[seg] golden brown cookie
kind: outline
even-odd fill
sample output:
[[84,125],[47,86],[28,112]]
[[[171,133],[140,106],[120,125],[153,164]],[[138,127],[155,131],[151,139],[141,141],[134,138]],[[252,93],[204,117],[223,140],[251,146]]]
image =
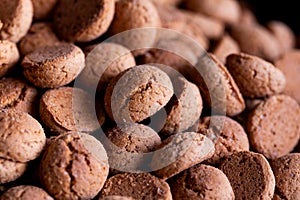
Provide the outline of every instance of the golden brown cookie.
[[54,23],[55,29],[61,39],[73,42],[85,42],[93,40],[97,38],[106,32],[112,21],[114,15],[115,9],[115,2],[111,0],[91,0],[87,2],[86,0],[66,0],[62,1],[59,1],[55,11],[54,18]]
[[99,128],[104,122],[104,112],[99,112],[99,122],[98,122],[92,97],[82,89],[69,87],[60,87],[62,88],[49,90],[43,94],[40,100],[40,105],[39,110],[41,119],[44,124],[51,130],[52,134],[62,134],[69,131],[92,132]]
[[155,151],[151,162],[151,166],[153,170],[153,174],[163,179],[167,179],[205,160],[209,158],[213,155],[215,150],[213,142],[203,134],[191,132],[186,132],[184,133],[179,133],[164,140],[161,146],[161,148]]
[[119,196],[113,195],[115,196],[108,196],[98,199],[101,200],[134,200],[130,197]]
[[236,82],[243,96],[251,98],[256,98],[263,97],[280,93],[284,90],[286,80],[284,74],[272,64],[258,57],[243,53],[238,54],[232,54],[228,56],[226,61],[226,65],[229,71]]
[[275,186],[275,180],[274,175],[270,166],[267,160],[260,154],[246,151],[244,152],[238,152],[233,154],[226,159],[222,164],[220,168],[225,174],[228,178],[233,189],[235,196],[236,200],[248,199],[251,200],[272,199],[274,194]]
[[90,199],[94,198],[103,186],[108,174],[108,159],[104,149],[100,143],[99,143],[101,151],[97,151],[99,156],[85,147],[90,145],[85,145],[84,139],[81,139],[80,135],[76,133],[69,133],[59,136],[53,141],[48,146],[40,164],[40,178],[43,185],[50,195],[59,200],[66,199]]
[[300,197],[300,190],[299,186],[300,176],[300,154],[298,153],[293,153],[271,161],[271,166],[275,176],[276,186],[275,192],[275,196],[278,198],[274,200],[290,199],[299,199]]
[[140,122],[156,113],[159,110],[164,107],[171,98],[173,94],[173,88],[171,80],[166,73],[156,67],[149,65],[140,65],[135,67],[134,67],[127,70],[111,81],[107,88],[105,96],[105,108],[110,118],[115,120],[118,123]]
[[28,32],[25,36],[20,42],[19,45],[20,53],[23,55],[27,55],[27,54],[32,52],[36,49],[40,47],[49,46],[53,46],[59,44],[60,42],[56,35],[55,34],[52,29],[52,24],[50,23],[42,22],[38,22],[33,24],[30,28]]
[[134,199],[155,200],[161,200],[159,199],[168,200],[172,200],[172,197],[169,185],[164,181],[147,173],[127,173],[123,174],[119,174],[112,177],[107,180],[100,194],[100,198],[107,196],[116,195],[126,196],[130,197]]
[[34,13],[33,17],[38,20],[50,18],[54,9],[57,4],[58,0],[32,0],[33,7]]
[[215,152],[213,156],[209,159],[204,162],[218,166],[226,157],[227,157],[236,152],[243,151],[249,151],[249,143],[247,135],[244,130],[242,126],[237,122],[228,117],[222,116],[212,116],[210,117],[205,117],[200,120],[197,128],[199,133],[203,129],[210,129],[214,130],[214,135],[206,135],[214,141],[215,145]]
[[172,179],[170,184],[172,195],[174,200],[183,200],[198,199],[209,200],[214,199],[235,200],[233,190],[228,179],[224,173],[220,170],[211,166],[200,164],[188,169]]
[[0,110],[0,144],[0,157],[6,159],[18,162],[25,162],[36,159],[40,154],[44,147],[46,142],[46,137],[42,127],[37,120],[36,120],[28,114],[20,111],[14,110]]
[[48,46],[42,47],[25,56],[22,62],[24,76],[32,83],[37,86],[43,88],[53,88],[63,86],[73,81],[82,70],[84,68],[85,64],[84,54],[80,48],[74,45],[70,44],[61,44],[54,46]]
[[7,40],[0,40],[0,53],[1,51],[0,60],[0,77],[4,76],[5,75],[16,65],[19,60],[20,57],[18,49],[15,43],[11,42]]
[[0,20],[3,24],[1,29],[0,30],[0,40],[8,40],[13,42],[17,42],[26,34],[30,27],[32,21],[33,15],[33,6],[31,0],[3,0],[1,1],[0,12]]
[[25,185],[21,185],[19,186],[13,187],[8,190],[2,195],[1,194],[0,200],[53,200],[53,198],[42,189],[34,186]]
[[271,159],[280,157],[285,155],[292,151],[297,144],[300,136],[300,108],[296,101],[290,97],[285,95],[275,95],[266,100],[257,106],[248,117],[247,127],[247,131],[249,136],[250,143],[253,149],[265,155],[266,157]]
[[2,184],[14,181],[23,175],[25,171],[27,168],[27,163],[17,162],[11,161],[7,159],[1,158],[0,159],[0,184]]
[[33,116],[37,116],[37,108],[36,106],[38,101],[37,97],[38,93],[36,89],[25,81],[21,79],[11,78],[4,78],[0,79],[0,109],[14,109],[28,113]]

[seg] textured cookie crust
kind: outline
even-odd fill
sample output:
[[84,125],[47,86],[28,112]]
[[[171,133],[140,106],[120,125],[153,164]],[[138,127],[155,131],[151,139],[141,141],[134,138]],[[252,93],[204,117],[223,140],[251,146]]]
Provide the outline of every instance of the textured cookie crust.
[[220,170],[216,168],[206,165],[202,165],[200,164],[188,169],[172,179],[170,184],[172,195],[174,200],[183,200],[198,199],[209,200],[214,199],[235,200],[233,190],[228,179],[224,173]]
[[33,7],[34,13],[34,19],[38,19],[36,20],[42,19],[46,19],[50,17],[54,9],[57,4],[58,0],[32,0]]
[[226,61],[226,65],[228,69],[238,86],[241,92],[245,97],[254,98],[265,97],[265,96],[277,94],[283,91],[285,87],[286,81],[284,74],[272,64],[258,57],[243,53],[238,54],[232,54],[228,56]]
[[251,146],[257,151],[265,155],[266,157],[271,159],[280,157],[285,155],[292,151],[297,144],[300,136],[300,108],[296,101],[289,96],[281,95],[277,95],[271,97],[260,104],[256,107],[248,117],[247,128],[248,133]]
[[114,195],[119,195],[131,197],[134,199],[155,200],[159,200],[161,199],[168,200],[172,200],[172,197],[169,185],[164,181],[151,175],[147,173],[126,173],[124,174],[119,174],[112,177],[107,180],[100,194],[100,198],[107,196]]
[[15,66],[19,60],[20,57],[18,49],[15,43],[11,42],[7,40],[0,40],[0,53],[1,51],[0,60],[0,77],[4,76],[7,72]]
[[11,161],[3,158],[0,158],[0,184],[2,184],[14,181],[23,175],[25,171],[27,168],[27,164],[25,163]]
[[265,157],[260,154],[255,153],[251,152],[239,152],[233,154],[226,159],[222,164],[220,168],[225,174],[228,178],[233,189],[235,196],[236,200],[248,199],[257,200],[265,199],[267,200],[271,200],[274,194],[275,186],[275,180],[274,175],[268,162]]
[[59,2],[55,11],[54,17],[54,21],[55,29],[58,34],[60,38],[72,42],[85,42],[93,40],[105,33],[110,25],[113,19],[115,10],[115,1],[111,0],[88,0],[90,1],[82,0],[65,0]]
[[19,186],[13,187],[6,191],[0,198],[0,200],[31,200],[35,199],[44,200],[53,200],[53,198],[42,189],[34,186],[30,186],[23,185]]
[[82,70],[84,68],[85,64],[84,54],[80,48],[74,45],[70,44],[62,44],[54,46],[48,46],[42,47],[29,54],[25,56],[22,62],[24,76],[31,82],[35,85],[42,88],[53,88],[63,86],[73,81]]

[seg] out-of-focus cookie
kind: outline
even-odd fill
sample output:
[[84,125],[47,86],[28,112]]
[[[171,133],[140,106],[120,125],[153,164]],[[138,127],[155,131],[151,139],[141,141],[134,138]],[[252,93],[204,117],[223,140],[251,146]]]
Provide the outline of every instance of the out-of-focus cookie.
[[214,49],[212,52],[221,62],[225,64],[226,60],[226,57],[231,54],[235,53],[239,53],[240,51],[240,49],[236,41],[228,35],[224,35],[218,42],[214,48]]
[[228,178],[233,189],[235,196],[235,200],[250,199],[248,200],[272,199],[274,194],[275,186],[275,180],[274,175],[270,166],[268,162],[265,157],[260,154],[255,153],[246,151],[244,152],[238,152],[233,154],[227,158],[222,164],[220,168],[225,174]]
[[258,98],[276,94],[280,93],[285,89],[286,80],[284,74],[272,64],[258,57],[243,53],[238,54],[232,54],[228,56],[226,61],[226,65],[228,69],[238,86],[243,96],[251,98]]
[[75,79],[85,66],[85,61],[84,54],[80,48],[74,45],[70,44],[61,44],[54,46],[48,46],[42,47],[37,49],[31,53],[25,56],[22,62],[24,76],[32,83],[37,86],[43,88],[53,88],[63,86],[69,83]]
[[1,195],[0,200],[53,200],[53,198],[42,189],[34,186],[25,185],[21,185],[21,186],[12,187],[3,194]]
[[285,155],[292,151],[297,144],[300,136],[300,108],[298,104],[295,100],[288,96],[284,95],[276,95],[269,98],[257,106],[250,114],[248,118],[247,125],[247,130],[249,137],[250,143],[253,149],[263,154],[268,158],[272,159],[280,157]]
[[55,29],[59,37],[62,39],[73,42],[85,42],[93,40],[97,38],[107,31],[111,23],[114,16],[115,10],[115,1],[109,0],[91,0],[87,2],[86,0],[66,0],[62,1],[59,1],[54,15],[54,23]]
[[58,0],[32,0],[33,7],[34,13],[33,17],[35,18],[33,19],[37,19],[37,20],[50,18],[54,9],[57,4]]
[[1,54],[0,59],[0,77],[4,76],[5,75],[16,65],[19,60],[20,57],[18,49],[15,43],[11,42],[7,40],[0,40],[0,50]]
[[112,177],[107,180],[100,194],[100,199],[106,196],[117,195],[125,196],[130,197],[134,199],[157,200],[163,199],[166,200],[172,200],[171,192],[168,183],[158,178],[147,173],[127,173],[123,174],[119,174]]
[[155,3],[164,5],[165,6],[176,6],[183,0],[150,0]]
[[228,179],[224,173],[220,170],[211,166],[200,164],[188,169],[172,179],[170,184],[173,200],[183,200],[198,199],[209,200],[214,199],[235,200],[233,190]]
[[0,21],[1,21],[3,25],[1,29],[0,30],[0,40],[8,40],[16,43],[17,42],[26,34],[29,29],[32,22],[33,16],[33,6],[31,0],[3,0],[1,1],[0,12]]
[[12,161],[7,159],[1,158],[0,159],[0,184],[2,184],[14,181],[23,175],[27,168],[27,163],[17,162]]

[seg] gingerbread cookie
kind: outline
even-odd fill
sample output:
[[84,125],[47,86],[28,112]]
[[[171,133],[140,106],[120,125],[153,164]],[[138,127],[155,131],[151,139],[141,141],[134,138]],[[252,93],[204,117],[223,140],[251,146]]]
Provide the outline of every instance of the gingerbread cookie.
[[0,50],[1,54],[0,59],[0,77],[4,76],[5,75],[16,65],[19,60],[20,57],[18,49],[15,43],[11,42],[7,40],[0,40]]
[[23,175],[27,168],[27,163],[17,162],[11,161],[7,159],[4,158],[0,158],[0,184],[3,184],[14,181]]

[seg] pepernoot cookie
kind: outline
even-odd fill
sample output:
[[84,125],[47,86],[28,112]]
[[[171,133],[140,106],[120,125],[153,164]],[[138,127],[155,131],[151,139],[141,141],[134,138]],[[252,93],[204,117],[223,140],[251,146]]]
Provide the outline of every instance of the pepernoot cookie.
[[293,199],[299,199],[300,197],[300,190],[299,186],[300,176],[300,154],[298,153],[292,153],[276,159],[271,161],[271,166],[274,173],[276,183],[276,187],[275,191],[274,200]]
[[228,56],[226,61],[226,65],[228,69],[238,86],[243,96],[251,98],[258,98],[276,94],[280,93],[285,89],[286,80],[284,74],[272,64],[258,57],[251,55],[243,53],[237,54],[232,54]]
[[247,199],[251,200],[270,199],[273,197],[275,188],[275,180],[274,175],[270,166],[268,162],[265,157],[260,154],[255,153],[245,151],[247,152],[238,152],[233,154],[227,158],[222,164],[220,168],[225,174],[228,178],[233,189],[235,195],[235,199],[238,200]]
[[214,141],[215,145],[215,152],[213,156],[204,162],[218,166],[225,158],[232,154],[236,152],[243,151],[249,151],[249,141],[247,135],[244,130],[242,126],[237,122],[228,117],[224,116],[212,116],[210,117],[205,117],[200,119],[197,129],[200,133],[202,129],[210,129],[214,130],[215,135],[206,135]]
[[164,181],[147,173],[127,173],[123,174],[119,174],[112,177],[107,180],[100,194],[100,199],[106,196],[115,195],[119,195],[126,196],[130,197],[134,199],[157,200],[163,199],[164,200],[172,200],[172,197],[169,185]]
[[2,184],[14,181],[23,175],[27,168],[27,163],[17,162],[11,161],[7,159],[1,158],[0,159],[0,184]]
[[258,105],[250,114],[248,118],[247,125],[247,130],[251,146],[257,151],[265,155],[266,157],[271,159],[280,157],[287,154],[292,151],[297,144],[300,136],[300,108],[298,104],[295,100],[288,96],[284,95],[276,95],[269,98],[263,102]]
[[50,18],[54,9],[57,4],[58,0],[32,0],[33,7],[34,13],[33,17],[37,20],[46,19]]
[[228,179],[224,173],[220,170],[211,166],[200,164],[188,169],[175,177],[171,181],[170,185],[173,199],[176,200],[183,200],[198,199],[209,200],[214,199],[235,200],[233,190]]
[[105,108],[110,118],[115,120],[118,123],[140,122],[156,113],[159,110],[165,106],[171,98],[173,94],[173,86],[171,81],[167,74],[158,68],[150,65],[139,65],[125,71],[111,81],[106,90],[104,99],[105,103]]
[[53,198],[46,192],[42,189],[34,186],[25,185],[21,185],[19,186],[13,187],[8,190],[3,194],[1,195],[0,200],[53,200]]
[[84,54],[80,48],[72,44],[62,44],[54,46],[48,46],[42,47],[37,49],[31,53],[25,56],[22,62],[24,76],[32,83],[37,86],[43,88],[53,88],[63,86],[73,81],[82,70],[85,65],[85,61]]
[[155,151],[151,162],[151,166],[153,170],[153,174],[160,178],[165,179],[169,178],[197,164],[209,158],[213,155],[215,150],[213,142],[209,138],[204,135],[199,133],[189,132],[179,133],[168,138],[162,142],[161,148]]
[[17,42],[26,34],[29,29],[32,22],[33,14],[33,6],[31,0],[3,0],[1,1],[0,14],[0,20],[3,24],[2,29],[0,29],[0,40],[8,40],[16,43]]
[[0,109],[14,109],[28,113],[33,116],[37,116],[37,110],[36,105],[38,101],[38,93],[36,88],[30,85],[25,81],[21,79],[11,78],[4,78],[0,79]]
[[1,54],[0,59],[0,77],[4,76],[5,75],[16,65],[19,60],[20,57],[18,49],[15,43],[11,42],[7,40],[0,40],[0,50]]
[[59,1],[54,15],[54,21],[55,29],[61,39],[73,42],[85,42],[93,40],[97,38],[106,32],[111,23],[114,16],[115,8],[115,1],[111,0],[91,0],[87,2],[86,0],[65,0],[63,1]]
[[99,116],[99,120],[98,120],[95,112],[95,108],[93,102],[92,97],[82,89],[69,87],[61,87],[61,88],[49,90],[44,93],[40,100],[40,105],[39,109],[40,117],[42,121],[50,130],[54,134],[61,134],[65,132],[71,131],[88,132],[92,132],[99,128],[104,122],[104,112],[98,112]]
[[[109,167],[108,166],[108,159],[105,150],[99,141],[97,148],[90,146],[90,138],[88,139],[88,143],[85,143],[85,137],[81,137],[80,134],[74,133],[68,133],[57,137],[51,142],[47,148],[40,163],[40,178],[43,185],[50,195],[59,200],[66,199],[90,199],[94,198],[103,186],[108,174]],[[94,151],[96,148],[97,152]]]
[[1,142],[0,151],[0,157],[6,159],[11,160],[17,162],[25,162],[36,159],[42,151],[45,145],[46,141],[46,137],[42,127],[37,120],[36,120],[27,113],[15,110],[0,110],[0,144]]

